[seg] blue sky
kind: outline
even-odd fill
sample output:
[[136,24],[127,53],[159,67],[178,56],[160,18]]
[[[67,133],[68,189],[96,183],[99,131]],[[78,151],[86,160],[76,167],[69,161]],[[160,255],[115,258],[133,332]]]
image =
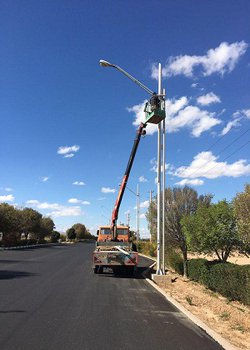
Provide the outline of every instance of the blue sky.
[[[77,222],[82,222],[94,233],[99,224],[107,224],[110,219],[118,188],[125,170],[135,135],[136,126],[143,117],[142,111],[148,94],[113,68],[100,68],[98,59],[105,59],[121,67],[136,77],[152,90],[157,90],[157,66],[160,61],[163,67],[163,85],[167,93],[166,107],[167,111],[167,186],[191,185],[200,193],[213,193],[215,201],[225,198],[229,200],[244,189],[244,184],[249,182],[250,168],[249,146],[250,134],[250,29],[249,24],[250,2],[241,0],[201,1],[147,1],[69,1],[61,0],[49,1],[9,0],[1,3],[0,24],[1,53],[0,60],[0,165],[0,201],[22,207],[29,206],[54,219],[58,230],[64,230]],[[139,183],[142,203],[140,225],[142,238],[147,236],[147,223],[144,216],[148,203],[150,190],[156,191],[154,167],[157,150],[157,132],[150,126],[146,137],[141,140],[128,186],[134,193]],[[121,207],[119,221],[126,222],[126,212],[130,212],[132,228],[135,228],[135,212],[136,196],[127,190]]]

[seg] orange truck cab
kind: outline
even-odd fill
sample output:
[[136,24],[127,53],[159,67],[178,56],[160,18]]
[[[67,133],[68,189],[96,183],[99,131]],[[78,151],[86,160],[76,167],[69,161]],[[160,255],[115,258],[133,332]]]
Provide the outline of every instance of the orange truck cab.
[[[97,242],[107,242],[111,241],[112,238],[110,226],[101,226],[97,232],[98,237]],[[120,242],[129,242],[130,240],[129,227],[127,226],[117,226],[117,241]]]

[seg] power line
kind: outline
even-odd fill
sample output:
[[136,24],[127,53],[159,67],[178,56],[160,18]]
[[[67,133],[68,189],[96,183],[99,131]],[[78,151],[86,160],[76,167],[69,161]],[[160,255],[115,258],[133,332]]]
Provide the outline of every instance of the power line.
[[[235,139],[228,145],[220,151],[217,155],[217,157],[220,155],[233,144],[246,134],[250,129],[250,128],[248,129]],[[208,164],[209,164],[210,161],[207,161],[207,162],[190,174],[189,175],[188,177],[190,178],[191,176],[195,174],[201,169]],[[213,147],[214,145],[218,143],[218,141],[222,139],[225,135],[224,135],[219,139],[215,142],[215,143],[210,146],[211,147],[204,152],[206,152],[210,151]],[[203,175],[198,175],[201,176]]]
[[[223,159],[222,162],[223,162],[229,158],[243,148],[249,143],[250,143],[250,140],[247,141],[247,142],[237,149],[232,153],[228,156]],[[217,163],[215,166],[209,169],[204,173],[201,175],[200,176],[202,177],[212,170],[217,167],[220,163]]]

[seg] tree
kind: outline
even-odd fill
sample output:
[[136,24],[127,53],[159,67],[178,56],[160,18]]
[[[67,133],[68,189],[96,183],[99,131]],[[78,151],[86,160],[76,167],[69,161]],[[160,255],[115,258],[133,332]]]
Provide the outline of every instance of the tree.
[[16,243],[19,238],[21,231],[22,228],[20,223],[21,219],[21,212],[13,206],[10,205],[6,203],[2,203],[1,205],[0,203],[0,230],[3,234],[3,240],[4,244],[11,245]]
[[51,241],[52,243],[56,243],[60,238],[61,234],[60,236],[60,232],[56,231],[52,231],[51,236]]
[[42,217],[40,221],[40,231],[38,235],[39,236],[38,239],[44,239],[45,236],[51,236],[55,225],[52,219],[48,217]]
[[242,240],[243,244],[243,248],[245,248],[245,250],[250,251],[250,184],[246,184],[245,187],[244,192],[238,193],[234,199],[233,202],[235,212],[237,220],[237,224],[239,232],[239,235]]
[[85,225],[84,225],[80,223],[77,223],[72,226],[72,227],[75,231],[76,235],[76,238],[81,239],[88,238],[86,237],[87,235],[87,231]]
[[232,204],[227,202],[225,199],[209,206],[200,205],[195,213],[184,218],[181,220],[183,231],[187,238],[188,246],[196,251],[208,253],[214,252],[221,262],[226,262],[233,248],[238,247],[240,243],[237,231],[236,218],[234,213]]
[[[203,195],[199,197],[195,190],[187,186],[183,188],[175,188],[171,189],[170,187],[165,190],[165,222],[166,242],[172,247],[177,247],[181,250],[183,258],[183,264],[184,276],[187,276],[187,244],[185,235],[182,229],[181,220],[184,216],[192,214],[196,211],[199,203],[202,203],[207,206],[210,202],[212,197],[211,195]],[[149,222],[149,226],[152,230],[153,236],[155,239],[156,233],[156,217],[157,213],[156,206],[156,202],[155,200],[150,203],[149,209],[146,215]]]
[[76,233],[74,228],[73,227],[69,228],[66,232],[66,234],[69,240],[72,240],[76,238]]
[[22,229],[25,234],[27,240],[29,232],[30,233],[32,233],[38,238],[41,228],[41,222],[42,216],[40,213],[33,209],[29,208],[24,208],[22,211]]

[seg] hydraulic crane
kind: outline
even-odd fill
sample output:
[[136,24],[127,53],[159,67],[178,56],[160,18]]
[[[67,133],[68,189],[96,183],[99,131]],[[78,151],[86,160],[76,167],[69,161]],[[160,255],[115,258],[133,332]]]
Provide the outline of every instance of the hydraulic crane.
[[146,135],[146,131],[145,129],[147,125],[148,124],[141,123],[136,133],[136,137],[134,141],[133,147],[129,158],[126,170],[123,177],[115,204],[112,214],[111,225],[111,232],[112,240],[115,241],[117,240],[117,222],[119,211],[119,210],[123,197],[129,177],[134,160],[141,137],[142,136]]
[[146,130],[147,123],[159,124],[165,117],[164,107],[160,100],[156,100],[155,106],[152,101],[146,104],[144,111],[145,111],[145,122],[140,124],[136,132],[136,136],[122,181],[112,213],[111,224],[110,226],[100,226],[97,232],[98,237],[95,250],[93,253],[93,269],[95,273],[102,273],[104,267],[112,268],[114,273],[118,273],[124,270],[133,273],[138,263],[138,253],[134,251],[130,237],[129,226],[118,226],[117,223],[120,207],[126,187],[132,167],[139,144],[142,136],[146,135]]

